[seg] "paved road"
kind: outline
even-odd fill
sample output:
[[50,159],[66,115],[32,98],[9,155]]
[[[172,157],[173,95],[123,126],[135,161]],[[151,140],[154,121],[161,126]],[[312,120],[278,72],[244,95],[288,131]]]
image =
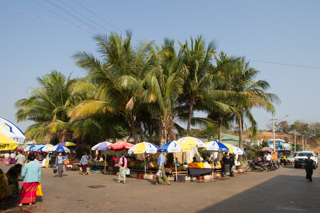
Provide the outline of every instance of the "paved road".
[[[294,169],[292,166],[284,167],[272,172],[253,172],[237,175],[229,179],[212,182],[202,183],[173,183],[169,186],[161,185],[152,185],[151,181],[134,179],[128,179],[126,184],[121,184],[115,183],[116,176],[94,174],[86,176],[79,175],[78,172],[70,171],[66,171],[63,178],[58,178],[54,176],[51,169],[42,169],[42,183],[44,196],[42,198],[37,198],[37,203],[32,206],[12,207],[4,212],[75,212],[79,213],[84,212],[150,212],[154,211],[173,212],[253,212],[265,213],[274,212],[320,212],[320,168],[314,171],[314,182],[310,183],[306,182],[304,170],[298,169]],[[92,185],[102,185],[107,186],[102,188],[88,188]],[[6,170],[9,168],[0,163],[0,168]]]

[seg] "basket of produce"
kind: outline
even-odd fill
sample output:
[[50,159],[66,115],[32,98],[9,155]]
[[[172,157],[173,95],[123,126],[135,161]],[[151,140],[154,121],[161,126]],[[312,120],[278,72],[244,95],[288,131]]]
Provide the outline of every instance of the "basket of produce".
[[64,165],[68,165],[70,163],[69,159],[65,159],[67,160],[63,160]]

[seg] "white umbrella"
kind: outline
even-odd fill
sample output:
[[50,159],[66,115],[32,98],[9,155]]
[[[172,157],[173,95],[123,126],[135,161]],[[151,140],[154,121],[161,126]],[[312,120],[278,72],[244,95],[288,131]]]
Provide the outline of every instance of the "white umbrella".
[[[103,160],[106,160],[106,150],[108,150],[107,146],[108,147],[110,145],[112,145],[112,143],[108,142],[104,141],[106,142],[102,142],[97,144],[90,149],[93,150],[105,150],[105,159]],[[104,162],[104,173],[106,173],[106,162]]]

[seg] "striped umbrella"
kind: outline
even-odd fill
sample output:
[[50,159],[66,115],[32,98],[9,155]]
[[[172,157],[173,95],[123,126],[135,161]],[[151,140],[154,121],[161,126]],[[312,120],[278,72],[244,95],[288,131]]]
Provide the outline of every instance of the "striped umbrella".
[[40,150],[43,152],[49,152],[50,150],[53,146],[52,144],[47,144]]
[[53,147],[49,149],[49,151],[56,152],[65,152],[70,153],[70,150],[66,147],[58,145],[57,145],[53,146]]
[[35,145],[32,149],[31,147],[31,151],[40,152],[41,150],[45,145]]

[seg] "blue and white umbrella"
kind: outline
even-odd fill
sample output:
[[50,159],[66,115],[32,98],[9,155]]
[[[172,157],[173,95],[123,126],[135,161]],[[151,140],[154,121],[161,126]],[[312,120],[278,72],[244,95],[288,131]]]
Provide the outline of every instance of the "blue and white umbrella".
[[208,151],[216,151],[229,152],[229,148],[223,144],[219,142],[215,141],[212,141],[205,143],[205,149]]
[[92,147],[91,150],[100,150],[98,151],[103,150],[108,150],[107,146],[108,147],[110,145],[112,145],[112,143],[108,142],[103,142],[99,143]]
[[52,144],[47,144],[40,150],[43,152],[49,152],[50,150],[53,146]]
[[66,147],[58,145],[56,145],[52,147],[49,151],[56,152],[63,152],[70,153],[70,150]]
[[30,149],[31,151],[40,152],[41,150],[45,145],[35,145],[34,147]]
[[32,146],[28,146],[24,151],[26,152],[27,151],[31,151],[32,148],[36,146],[34,145],[30,145]]
[[[191,149],[191,147],[185,143],[178,141],[174,141],[176,140],[169,142],[160,147],[159,150],[170,153],[183,152],[190,151]],[[175,163],[175,167],[176,179],[177,181],[177,163]],[[175,155],[174,158],[175,160]]]

